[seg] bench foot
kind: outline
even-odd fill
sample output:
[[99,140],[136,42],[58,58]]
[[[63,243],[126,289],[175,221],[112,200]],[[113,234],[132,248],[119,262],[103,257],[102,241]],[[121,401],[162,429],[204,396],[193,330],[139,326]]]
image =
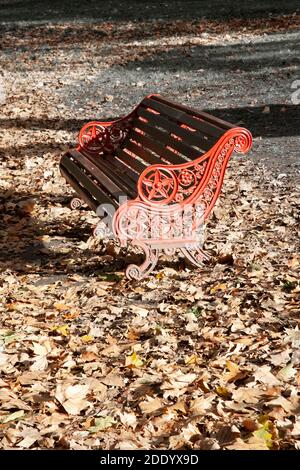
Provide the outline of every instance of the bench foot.
[[202,267],[204,259],[208,260],[210,259],[209,255],[208,255],[199,247],[195,247],[189,248],[185,247],[180,249],[185,258],[197,267]]
[[80,208],[83,204],[83,201],[79,198],[75,197],[71,199],[70,206],[72,210],[76,210]]
[[104,222],[99,222],[95,227],[93,230],[93,236],[97,238],[103,239],[109,237],[110,233],[109,229],[107,227]]
[[126,275],[129,280],[141,280],[152,272],[156,265],[158,260],[159,250],[150,246],[143,242],[137,240],[132,242],[132,245],[142,248],[145,254],[145,260],[140,266],[133,264],[129,265],[126,270]]

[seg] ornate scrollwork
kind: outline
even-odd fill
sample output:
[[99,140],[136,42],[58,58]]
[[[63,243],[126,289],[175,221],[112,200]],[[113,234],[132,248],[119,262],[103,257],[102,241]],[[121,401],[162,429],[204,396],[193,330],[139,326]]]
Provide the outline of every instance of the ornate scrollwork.
[[188,187],[193,186],[196,182],[196,177],[195,172],[192,171],[187,169],[181,170],[178,176],[178,181],[182,187]]
[[126,270],[126,276],[131,280],[140,280],[152,271],[156,265],[158,260],[159,251],[155,248],[153,248],[147,244],[141,241],[136,240],[132,242],[132,245],[136,246],[140,248],[144,251],[145,255],[145,260],[140,266],[133,264],[129,265]]
[[150,243],[154,241],[159,244],[164,246],[164,249],[168,249],[171,242],[183,242],[186,240],[198,240],[203,233],[198,229],[204,221],[204,207],[202,203],[190,205],[165,206],[154,208],[143,202],[135,201],[130,201],[129,203],[121,205],[114,217],[113,228],[116,237],[120,240],[122,245],[125,245],[127,241],[140,240]]
[[143,201],[151,203],[151,205],[158,204],[172,204],[185,202],[185,200],[191,196],[203,178],[208,164],[208,157],[196,164],[192,163],[185,165],[171,166],[165,166],[153,165],[146,169],[140,176],[138,187],[139,196]]
[[205,218],[208,216],[220,192],[226,167],[229,159],[233,151],[245,153],[249,150],[252,142],[251,134],[245,128],[234,128],[227,131],[211,150],[193,162],[180,165],[153,165],[147,168],[140,176],[138,187],[139,198],[151,205],[165,204],[172,205],[194,204],[198,199],[202,201],[206,208]]
[[235,138],[235,143],[234,150],[239,153],[245,153],[251,148],[252,142],[252,137],[250,133],[250,132],[245,129],[241,129],[239,133]]
[[173,256],[175,254],[176,250],[177,249],[173,247],[171,248],[164,248],[164,252],[166,256]]
[[76,197],[74,197],[70,202],[70,207],[73,211],[74,210],[80,209],[83,204],[83,202],[80,198]]
[[111,123],[105,123],[94,121],[87,123],[81,130],[79,136],[79,142],[80,148],[90,153],[96,154],[103,153],[112,153],[119,147],[120,143],[124,140],[132,126],[132,117]]
[[158,250],[163,249],[166,254],[173,254],[176,247],[180,248],[185,257],[196,266],[201,266],[204,259],[209,257],[202,251],[203,230],[199,231],[211,211],[220,192],[227,164],[233,151],[245,152],[251,147],[251,134],[243,128],[235,128],[227,131],[211,150],[195,161],[181,165],[151,165],[140,175],[138,186],[138,197],[134,200],[120,206],[114,217],[112,230],[123,246],[128,242],[143,249],[147,257],[141,266],[133,265],[128,266],[126,273],[130,279],[140,279],[151,272],[156,264],[158,257]]

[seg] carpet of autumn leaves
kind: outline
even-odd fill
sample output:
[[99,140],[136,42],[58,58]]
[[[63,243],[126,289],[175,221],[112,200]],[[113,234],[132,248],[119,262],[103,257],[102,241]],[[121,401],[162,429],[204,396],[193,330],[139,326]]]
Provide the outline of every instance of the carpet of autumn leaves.
[[[0,272],[0,448],[63,449],[300,449],[300,437],[299,222],[299,190],[294,166],[278,173],[263,161],[264,139],[254,138],[253,153],[246,157],[234,155],[228,170],[220,199],[208,224],[205,247],[213,259],[201,269],[191,269],[180,257],[162,258],[155,273],[141,282],[128,282],[124,277],[124,267],[141,255],[119,248],[116,243],[99,241],[91,235],[98,218],[85,207],[72,212],[68,205],[73,192],[58,172],[60,154],[74,143],[78,128],[90,118],[126,113],[157,85],[161,92],[192,105],[200,105],[198,89],[194,81],[191,87],[174,89],[174,82],[154,73],[151,87],[145,78],[137,78],[143,59],[176,47],[192,58],[194,46],[217,47],[219,43],[228,44],[289,30],[294,34],[297,17],[293,15],[282,20],[244,22],[236,20],[222,27],[217,23],[141,23],[68,24],[1,26],[3,81],[6,96],[0,110]],[[209,93],[221,102],[226,92],[219,87],[211,87]],[[288,158],[283,146],[277,158]],[[233,100],[245,100],[240,90]],[[237,80],[248,82],[242,72]],[[262,112],[267,115],[269,107],[262,107]],[[185,72],[179,69],[179,82]],[[122,82],[122,73],[130,78]],[[293,72],[295,63],[287,64]]]

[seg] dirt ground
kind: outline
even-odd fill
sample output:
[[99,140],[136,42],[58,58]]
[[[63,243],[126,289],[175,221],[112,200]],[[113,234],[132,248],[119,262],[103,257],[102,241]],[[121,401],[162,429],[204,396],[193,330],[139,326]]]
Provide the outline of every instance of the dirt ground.
[[[150,2],[142,8],[142,2],[51,2],[51,10],[41,2],[0,1],[1,64],[0,79],[0,189],[0,448],[143,449],[300,449],[299,390],[300,381],[299,284],[299,133],[300,125],[299,106],[293,98],[293,83],[299,79],[299,13],[296,2],[252,2],[250,7],[243,1],[237,10],[231,1],[209,3],[200,1]],[[59,155],[75,142],[78,131],[87,120],[127,114],[147,93],[159,93],[251,129],[254,137],[253,150],[246,156],[233,155],[219,201],[208,225],[206,248],[214,260],[195,271],[179,257],[162,259],[155,273],[143,282],[127,282],[123,275],[125,265],[140,255],[94,239],[90,234],[98,219],[86,208],[72,212],[68,205],[73,192],[58,172]]]

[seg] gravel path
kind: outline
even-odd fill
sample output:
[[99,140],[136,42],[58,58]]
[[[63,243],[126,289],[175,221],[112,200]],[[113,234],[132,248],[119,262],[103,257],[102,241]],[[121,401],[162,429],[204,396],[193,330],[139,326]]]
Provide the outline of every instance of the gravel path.
[[[283,9],[281,2],[260,1],[249,7],[243,1],[237,9],[232,1],[226,1],[220,10],[214,1],[208,9],[206,2],[151,2],[144,8],[140,2],[100,2],[80,2],[71,10],[71,2],[52,2],[50,9],[41,8],[40,2],[13,2],[1,1],[3,49],[1,53],[5,88],[14,94],[15,110],[11,118],[23,116],[33,120],[39,116],[41,97],[44,102],[43,114],[52,115],[54,128],[75,132],[86,119],[126,113],[148,93],[159,92],[186,104],[205,109],[214,114],[249,127],[255,136],[252,158],[254,163],[262,164],[278,174],[287,173],[297,177],[299,170],[299,136],[300,120],[299,105],[292,99],[295,83],[299,76],[299,16],[296,16],[298,2],[287,2]],[[32,107],[25,112],[18,97],[23,88]],[[7,126],[7,108],[3,107],[1,119],[2,125]],[[279,13],[287,15],[280,19],[276,17]],[[61,113],[70,121],[62,121]],[[247,15],[248,20],[239,20]],[[139,20],[143,14],[143,23]]]

